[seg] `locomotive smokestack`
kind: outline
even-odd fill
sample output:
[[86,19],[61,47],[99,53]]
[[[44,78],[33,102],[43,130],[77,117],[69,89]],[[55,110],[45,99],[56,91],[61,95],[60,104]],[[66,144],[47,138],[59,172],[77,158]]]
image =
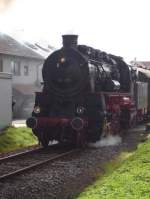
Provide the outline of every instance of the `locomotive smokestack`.
[[77,47],[77,43],[78,35],[62,35],[63,41],[63,47],[66,48],[76,48]]

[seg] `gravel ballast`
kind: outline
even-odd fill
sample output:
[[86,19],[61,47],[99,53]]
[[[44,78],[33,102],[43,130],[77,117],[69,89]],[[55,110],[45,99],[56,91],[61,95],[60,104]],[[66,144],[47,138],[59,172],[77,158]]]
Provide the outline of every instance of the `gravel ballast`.
[[84,187],[91,183],[96,179],[97,175],[104,172],[103,164],[116,157],[120,152],[128,150],[134,150],[139,142],[144,141],[147,133],[142,130],[144,129],[138,129],[129,132],[123,137],[123,141],[120,145],[116,146],[111,146],[103,147],[95,149],[93,148],[89,148],[85,149],[79,153],[66,157],[62,159],[46,165],[41,167],[41,168],[13,178],[9,180],[0,183],[0,198],[3,199],[65,199],[71,199],[77,194],[82,191]]

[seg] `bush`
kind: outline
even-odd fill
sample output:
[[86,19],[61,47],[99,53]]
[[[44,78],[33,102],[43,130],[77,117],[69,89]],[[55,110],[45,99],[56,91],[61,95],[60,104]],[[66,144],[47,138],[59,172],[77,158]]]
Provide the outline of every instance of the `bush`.
[[35,136],[33,134],[31,129],[24,127],[17,128],[13,127],[9,127],[0,134],[0,152],[6,152],[14,150],[20,148],[32,145],[37,144],[37,140]]

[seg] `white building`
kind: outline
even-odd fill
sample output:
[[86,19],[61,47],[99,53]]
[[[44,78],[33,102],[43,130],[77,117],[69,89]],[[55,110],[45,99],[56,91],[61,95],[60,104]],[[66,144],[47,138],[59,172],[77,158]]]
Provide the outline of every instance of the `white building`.
[[10,125],[12,120],[12,75],[7,73],[0,73],[0,130]]
[[18,42],[16,40],[5,34],[0,34],[0,72],[11,73],[13,74],[12,81],[13,93],[13,97],[16,102],[15,106],[14,107],[14,117],[17,118],[27,118],[30,113],[33,105],[34,99],[34,94],[35,90],[39,88],[40,83],[42,80],[41,69],[44,61],[44,57],[33,51],[29,48],[25,46],[25,45]]

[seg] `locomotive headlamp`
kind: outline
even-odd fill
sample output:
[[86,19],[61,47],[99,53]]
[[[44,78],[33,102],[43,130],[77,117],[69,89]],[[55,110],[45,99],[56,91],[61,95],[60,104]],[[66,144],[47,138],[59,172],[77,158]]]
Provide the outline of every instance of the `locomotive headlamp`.
[[66,61],[64,57],[63,56],[60,60],[61,63],[64,63]]
[[34,109],[34,113],[38,114],[42,111],[41,110],[39,106],[35,106]]
[[77,107],[77,110],[76,110],[78,114],[83,114],[85,110],[85,108],[81,106]]
[[71,122],[71,126],[74,130],[78,131],[82,129],[83,129],[84,125],[84,120],[83,119],[79,117],[74,117],[76,118],[73,118]]
[[32,129],[36,128],[37,124],[37,119],[35,117],[31,117],[27,119],[26,123],[27,127],[32,128]]

